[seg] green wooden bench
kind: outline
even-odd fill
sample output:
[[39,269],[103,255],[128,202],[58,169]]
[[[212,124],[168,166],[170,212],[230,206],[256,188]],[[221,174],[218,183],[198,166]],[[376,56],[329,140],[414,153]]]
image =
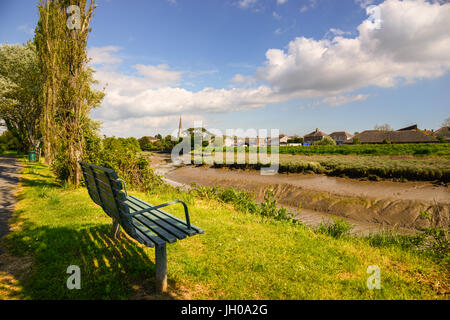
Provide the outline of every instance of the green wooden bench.
[[[89,195],[94,202],[102,207],[106,214],[107,214],[113,219],[113,227],[112,234],[113,238],[120,236],[120,227],[132,238],[140,243],[150,247],[155,247],[156,273],[156,287],[159,292],[165,292],[167,289],[167,262],[166,243],[173,243],[191,236],[204,233],[203,230],[191,224],[187,206],[184,202],[177,200],[159,205],[154,206],[135,197],[127,194],[126,186],[123,180],[119,179],[114,170],[108,169],[84,162],[80,162],[84,178]],[[178,203],[182,204],[184,208],[186,221],[180,219],[160,209],[161,208]],[[124,192],[121,190],[125,187]]]

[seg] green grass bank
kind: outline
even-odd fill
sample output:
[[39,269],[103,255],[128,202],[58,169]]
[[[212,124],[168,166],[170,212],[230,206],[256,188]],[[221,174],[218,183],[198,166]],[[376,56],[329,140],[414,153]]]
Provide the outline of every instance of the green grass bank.
[[[13,231],[2,242],[10,258],[18,262],[29,261],[29,267],[17,272],[7,268],[0,269],[0,299],[125,299],[142,298],[165,299],[448,299],[449,270],[446,265],[426,254],[389,243],[377,246],[365,239],[349,237],[335,237],[315,232],[302,225],[238,211],[233,205],[214,199],[201,199],[190,194],[172,190],[151,193],[129,192],[153,204],[179,199],[188,202],[192,222],[205,230],[206,234],[190,238],[168,246],[168,272],[169,294],[156,296],[154,285],[154,249],[144,247],[124,236],[114,244],[111,238],[111,221],[103,211],[91,201],[85,188],[71,189],[61,187],[45,165],[24,162],[19,200],[11,223]],[[71,265],[78,265],[81,270],[81,290],[67,290],[67,268]],[[368,278],[367,269],[372,264],[381,269],[381,290],[368,290],[366,283]],[[183,218],[182,208],[175,206],[167,210]],[[6,277],[13,277],[16,281],[5,284]]]

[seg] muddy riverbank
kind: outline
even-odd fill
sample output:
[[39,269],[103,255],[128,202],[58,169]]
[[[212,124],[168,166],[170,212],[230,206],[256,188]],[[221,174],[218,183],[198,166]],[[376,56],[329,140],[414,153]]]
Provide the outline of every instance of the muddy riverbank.
[[[203,186],[212,186],[231,187],[241,190],[253,192],[258,200],[262,200],[267,188],[272,187],[277,201],[282,205],[292,208],[302,208],[302,212],[315,222],[328,214],[343,217],[365,230],[370,227],[375,228],[395,228],[413,230],[431,226],[448,227],[450,220],[449,214],[450,200],[450,190],[448,186],[422,182],[398,182],[384,181],[376,182],[324,176],[320,175],[286,174],[279,174],[272,176],[261,176],[258,171],[221,169],[210,168],[206,166],[198,167],[190,165],[177,168],[172,165],[169,160],[163,156],[156,156],[151,160],[158,172],[168,179],[177,183],[189,185],[193,183]],[[424,211],[430,212],[431,221],[423,218],[420,213]],[[316,219],[312,218],[316,214]]]

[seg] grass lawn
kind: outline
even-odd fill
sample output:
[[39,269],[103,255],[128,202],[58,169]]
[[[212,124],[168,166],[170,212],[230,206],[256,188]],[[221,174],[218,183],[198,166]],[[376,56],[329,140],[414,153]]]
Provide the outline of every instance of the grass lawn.
[[[114,244],[111,238],[111,221],[103,211],[91,201],[85,188],[73,190],[59,187],[45,165],[24,162],[20,196],[12,222],[13,232],[1,243],[8,248],[10,259],[18,264],[26,262],[28,267],[0,271],[0,299],[126,299],[131,298],[180,299],[440,299],[448,297],[448,269],[423,254],[393,246],[378,248],[370,246],[366,240],[355,238],[336,239],[326,235],[317,234],[303,226],[239,212],[230,205],[215,201],[200,200],[184,193],[158,194],[129,193],[156,205],[176,198],[188,201],[192,223],[206,230],[206,234],[189,238],[168,246],[168,274],[169,294],[160,295],[154,294],[154,249],[144,247],[124,236]],[[67,269],[71,265],[78,265],[81,270],[81,290],[66,289]],[[381,290],[367,290],[366,282],[370,275],[365,272],[370,265],[377,265],[381,271]],[[182,207],[172,206],[167,211],[183,217]],[[6,277],[15,278],[6,284]]]

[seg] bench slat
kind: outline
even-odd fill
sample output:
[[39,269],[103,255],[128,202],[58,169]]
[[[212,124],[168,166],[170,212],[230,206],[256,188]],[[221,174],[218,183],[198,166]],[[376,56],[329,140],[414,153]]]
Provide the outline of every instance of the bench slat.
[[[97,179],[97,182],[99,182],[103,188],[107,188],[107,189],[111,190],[111,186],[110,184],[103,181],[104,180]],[[91,173],[86,173],[86,175],[87,175],[89,179],[94,179],[94,178]],[[122,189],[118,188],[113,187],[112,189],[115,191],[122,191],[120,190]],[[92,183],[94,183],[94,180],[92,180]]]
[[148,247],[154,248],[155,246],[155,244],[149,239],[140,231],[137,228],[136,231],[136,237],[133,238],[138,241],[140,243],[147,246]]
[[149,219],[148,219],[142,215],[137,215],[132,218],[137,220],[147,227],[153,232],[157,234],[160,237],[170,243],[173,243],[177,241],[177,238],[172,234],[168,232],[164,229],[159,226]]
[[132,219],[134,225],[140,233],[144,235],[143,239],[146,240],[151,240],[152,243],[158,245],[162,245],[166,243],[164,240],[159,237],[149,229],[141,224],[138,220],[134,219]]
[[[169,222],[182,231],[190,235],[190,236],[194,235],[198,233],[202,234],[206,232],[200,228],[196,226],[191,224],[191,230],[188,229],[187,226],[186,222],[182,220],[177,217],[170,214],[160,209],[155,209],[157,210],[152,210],[150,213],[155,215],[163,219],[167,217],[172,218]],[[153,205],[147,203],[142,200],[131,195],[127,197],[127,200],[131,201],[137,204],[141,204],[147,206],[152,206]]]
[[97,168],[93,167],[92,169],[95,170],[96,175],[97,179],[98,179],[109,185],[111,183],[114,188],[120,189],[123,187],[122,186],[121,182],[117,180],[117,175],[116,175],[113,170],[113,173],[109,173],[110,174],[108,178],[108,173],[103,171]]
[[[136,217],[143,217],[151,221],[165,230],[176,237],[178,239],[185,239],[187,236],[187,234],[172,226],[171,224],[160,218],[150,214],[145,213],[135,216]],[[131,213],[145,209],[145,207],[141,205],[139,206],[131,202],[127,201],[127,205],[128,204],[130,209],[130,213]]]

